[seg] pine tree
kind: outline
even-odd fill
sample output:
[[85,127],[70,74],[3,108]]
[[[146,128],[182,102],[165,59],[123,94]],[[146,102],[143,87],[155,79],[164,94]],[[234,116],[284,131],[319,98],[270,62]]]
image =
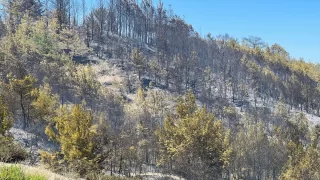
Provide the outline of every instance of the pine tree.
[[9,28],[10,32],[14,33],[16,29],[16,25],[17,27],[21,22],[24,16],[27,16],[35,20],[39,18],[42,14],[43,10],[42,9],[42,3],[38,0],[22,0],[24,1],[18,0],[3,0],[1,3],[3,9],[6,14],[8,19],[7,20],[9,23]]
[[158,129],[156,133],[158,136],[160,144],[162,148],[163,158],[162,156],[164,162],[169,162],[173,163],[173,171],[177,167],[183,168],[183,174],[191,178],[202,177],[200,178],[207,179],[210,177],[220,178],[222,175],[223,168],[227,166],[229,161],[229,157],[232,151],[229,146],[229,133],[225,131],[221,121],[215,119],[213,114],[207,112],[206,108],[198,109],[195,103],[194,96],[190,91],[184,100],[178,101],[177,110],[178,117],[173,116],[169,116],[165,119],[164,126]]
[[134,67],[135,67],[138,74],[138,79],[141,80],[141,76],[142,76],[146,68],[146,60],[141,51],[140,53],[138,49],[134,49],[131,56]]
[[312,131],[312,139],[310,144],[304,149],[300,148],[292,149],[294,152],[294,156],[289,156],[288,164],[287,165],[280,177],[280,179],[285,180],[314,179],[319,179],[320,177],[319,164],[320,166],[320,159],[319,146],[318,148],[319,142],[319,126],[316,126]]
[[93,106],[94,100],[95,99],[98,97],[98,93],[100,88],[100,84],[96,79],[95,74],[90,66],[80,66],[77,71],[76,78],[75,77],[76,90],[77,94],[80,98],[81,101],[84,100],[89,103],[88,104],[88,105]]
[[18,103],[21,109],[22,114],[23,118],[23,129],[25,129],[28,127],[29,127],[31,121],[30,116],[30,112],[32,107],[31,105],[35,97],[32,94],[32,92],[35,88],[36,83],[37,79],[30,75],[26,75],[23,79],[18,79],[13,77],[9,77],[9,84],[10,90],[14,91],[17,95],[19,97],[19,101]]
[[1,138],[8,135],[9,134],[7,134],[9,130],[12,126],[13,124],[13,120],[7,106],[3,103],[2,98],[0,95],[0,138]]
[[83,105],[74,105],[71,112],[66,107],[62,107],[58,110],[57,115],[54,119],[53,123],[46,127],[46,134],[53,140],[60,144],[61,153],[66,161],[71,162],[76,161],[74,160],[92,159],[94,155],[93,156],[92,152],[94,145],[93,139],[95,132],[92,125],[93,121],[92,113],[89,111],[87,111]]
[[40,121],[44,120],[48,122],[52,122],[55,114],[55,110],[57,109],[58,101],[58,97],[52,93],[52,90],[48,83],[43,85],[39,89],[35,89],[32,93],[33,96],[37,98],[32,102],[33,113],[33,117],[34,121],[36,120]]

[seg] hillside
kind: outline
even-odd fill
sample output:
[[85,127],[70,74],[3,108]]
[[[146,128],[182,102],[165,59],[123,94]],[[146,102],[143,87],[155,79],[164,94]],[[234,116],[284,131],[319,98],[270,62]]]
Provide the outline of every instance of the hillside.
[[[49,178],[65,178],[57,174],[71,174],[75,177],[92,180],[99,179],[255,179],[320,179],[319,173],[320,155],[319,147],[320,127],[320,76],[319,65],[305,62],[301,59],[295,59],[279,44],[269,45],[260,38],[252,36],[239,40],[228,35],[208,35],[203,37],[189,24],[170,9],[166,9],[161,1],[156,5],[149,0],[139,2],[122,0],[98,1],[94,8],[86,11],[86,0],[75,6],[68,0],[56,0],[48,6],[33,0],[23,1],[2,1],[4,15],[0,23],[0,162],[22,164],[24,171],[36,171]],[[81,16],[76,8],[83,7]]]

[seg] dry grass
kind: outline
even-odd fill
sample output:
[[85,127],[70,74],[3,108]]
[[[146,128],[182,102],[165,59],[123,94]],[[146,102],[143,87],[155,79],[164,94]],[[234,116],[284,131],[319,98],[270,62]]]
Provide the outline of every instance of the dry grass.
[[114,91],[117,92],[122,86],[124,82],[124,73],[121,69],[114,65],[106,61],[96,64],[92,65],[91,66],[96,74],[97,78],[97,79],[102,85],[107,86],[108,86],[109,89]]

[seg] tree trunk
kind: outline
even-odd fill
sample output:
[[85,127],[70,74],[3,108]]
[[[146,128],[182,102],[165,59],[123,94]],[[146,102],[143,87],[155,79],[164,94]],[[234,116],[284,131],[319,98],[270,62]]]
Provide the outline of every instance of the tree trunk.
[[113,163],[111,159],[110,165],[111,169],[110,167],[111,175],[112,177],[113,175]]
[[122,170],[122,154],[121,152],[120,157],[119,169],[118,173],[121,174]]
[[23,129],[25,130],[27,126],[27,118],[25,110],[23,103],[23,96],[21,92],[20,95],[20,104],[23,116]]

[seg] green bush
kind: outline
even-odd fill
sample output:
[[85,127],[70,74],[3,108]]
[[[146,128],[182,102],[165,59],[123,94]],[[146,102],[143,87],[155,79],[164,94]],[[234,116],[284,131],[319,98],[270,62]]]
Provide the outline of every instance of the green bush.
[[45,180],[45,177],[37,175],[25,175],[21,167],[17,166],[11,166],[9,167],[0,167],[0,180]]
[[42,176],[38,175],[27,175],[26,178],[26,180],[46,180],[46,178]]
[[24,180],[25,178],[24,179],[24,174],[20,167],[12,166],[10,167],[1,167],[0,170],[0,179],[3,180],[7,179],[18,180]]

